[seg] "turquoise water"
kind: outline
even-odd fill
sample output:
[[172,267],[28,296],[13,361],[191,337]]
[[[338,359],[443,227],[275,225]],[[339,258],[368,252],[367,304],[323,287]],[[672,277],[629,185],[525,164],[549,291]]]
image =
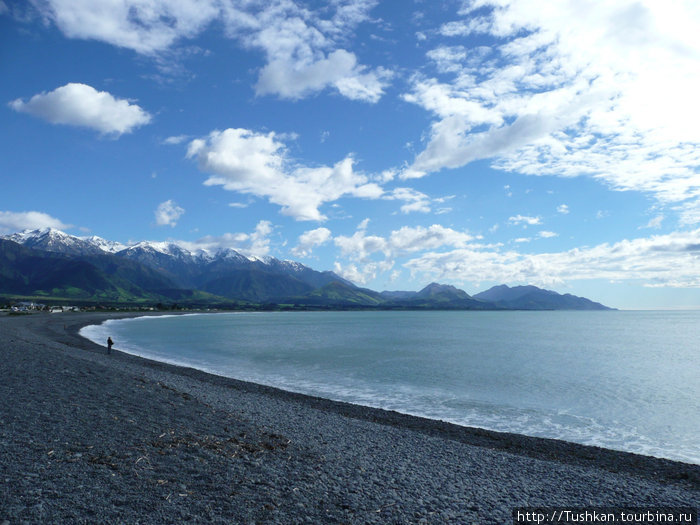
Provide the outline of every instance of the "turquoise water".
[[458,424],[572,441],[700,464],[700,311],[513,312],[322,312],[209,314],[115,320],[82,329],[83,335],[103,345],[108,335],[115,339],[115,347],[137,355],[308,394],[454,422]]

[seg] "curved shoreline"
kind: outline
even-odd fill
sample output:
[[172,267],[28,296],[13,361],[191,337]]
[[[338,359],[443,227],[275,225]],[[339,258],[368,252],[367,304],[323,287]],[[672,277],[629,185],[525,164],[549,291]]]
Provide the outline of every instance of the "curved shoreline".
[[[280,473],[274,436],[282,436],[297,447],[291,456],[299,465],[283,478],[297,484],[312,474],[322,481],[320,488],[309,487],[304,499],[289,506],[287,500],[294,501],[294,491],[286,498],[270,496],[270,507],[247,509],[260,492],[259,487],[247,487],[240,495],[247,511],[228,509],[214,516],[231,519],[246,517],[265,522],[293,522],[304,516],[323,517],[323,521],[370,521],[383,517],[399,522],[427,520],[462,522],[462,518],[501,523],[517,505],[630,506],[654,505],[700,507],[700,466],[556,440],[483,430],[384,410],[303,395],[120,353],[105,355],[105,348],[79,336],[80,327],[109,319],[139,316],[143,313],[105,314],[73,314],[35,315],[24,318],[0,317],[4,344],[9,348],[23,336],[25,352],[42,346],[44,360],[58,349],[68,365],[113,379],[116,375],[127,384],[143,380],[151,393],[149,411],[143,414],[137,403],[130,412],[161,427],[172,421],[154,397],[164,394],[188,401],[180,408],[195,426],[204,425],[209,435],[232,433],[230,424],[222,426],[216,420],[233,417],[237,424],[250,427],[245,435],[260,434],[270,464],[245,466],[249,470],[270,468],[267,478],[275,478]],[[79,406],[88,385],[72,385]],[[270,494],[287,491],[283,480],[268,488]],[[485,508],[470,493],[488,501],[493,498],[495,507]],[[128,436],[142,439],[143,429],[129,429]],[[308,458],[324,458],[322,467],[311,469],[314,462]],[[371,491],[372,479],[388,482]],[[132,391],[119,391],[120,396],[131,401]],[[471,483],[461,484],[453,479],[456,473]],[[0,518],[17,514],[7,513],[0,502]],[[217,414],[215,419],[201,416],[209,410]],[[393,494],[380,487],[394,484]],[[0,419],[11,419],[11,415],[0,413]],[[320,515],[319,504],[328,506]],[[546,478],[559,480],[554,486]],[[110,445],[118,450],[119,440]],[[181,458],[168,458],[177,463]]]
[[[643,469],[656,476],[667,471],[672,471],[671,479],[676,478],[678,465],[687,465],[697,467],[695,480],[700,482],[700,466],[670,459],[644,455],[550,438],[536,437],[461,425],[434,419],[373,407],[329,399],[214,374],[194,368],[167,363],[128,353],[122,353],[146,362],[174,368],[181,374],[214,384],[220,384],[290,400],[318,409],[333,411],[341,415],[409,429],[458,441],[468,444],[515,452],[542,459],[570,460],[577,464],[588,464],[594,456],[598,460],[605,456],[615,468],[640,473]],[[95,323],[86,322],[79,325],[72,325],[69,329],[72,334],[94,345],[98,351],[103,347],[84,337],[79,333],[82,328]],[[138,314],[118,316],[122,318],[155,317],[159,314],[146,315]],[[627,461],[622,461],[620,456],[626,456]],[[640,461],[639,458],[646,458],[648,462]]]
[[[148,344],[138,343],[136,338],[136,345],[127,345],[125,340],[130,338],[128,329],[126,334],[121,333],[118,327],[137,321],[152,320],[178,317],[179,314],[165,314],[163,315],[139,315],[119,320],[108,320],[100,325],[89,325],[93,330],[86,331],[84,327],[79,330],[79,335],[99,344],[110,334],[114,337],[115,330],[125,347],[120,346],[119,350],[128,354],[184,368],[193,368],[208,374],[234,379],[246,383],[253,383],[278,389],[288,395],[293,393],[314,398],[321,398],[369,408],[381,409],[400,414],[468,428],[495,432],[501,434],[520,435],[579,444],[692,464],[700,465],[700,456],[696,457],[700,448],[694,447],[670,453],[672,449],[667,442],[664,450],[659,442],[656,448],[651,447],[629,446],[628,442],[621,446],[592,438],[597,436],[586,435],[568,436],[562,432],[552,433],[547,431],[546,425],[530,425],[526,428],[513,427],[507,424],[503,425],[484,424],[484,420],[465,421],[455,418],[455,414],[442,414],[429,406],[423,406],[423,410],[416,410],[414,405],[387,402],[373,391],[373,395],[362,397],[344,392],[351,385],[343,384],[343,392],[339,393],[324,382],[325,389],[313,389],[306,385],[313,379],[306,375],[302,383],[297,382],[275,381],[258,373],[258,377],[246,375],[244,370],[228,368],[224,371],[220,366],[218,370],[199,355],[189,355],[189,358],[174,358],[166,352],[153,352]],[[209,316],[218,315],[215,313],[182,313],[179,317]],[[222,312],[222,316],[232,315],[237,316],[242,312]],[[171,340],[167,333],[157,339],[167,341]],[[277,329],[274,321],[268,328],[273,331]],[[227,323],[236,317],[230,317],[224,320]],[[296,315],[293,313],[283,313],[282,315]],[[188,343],[188,349],[192,349],[192,344]],[[267,347],[274,350],[274,344]],[[161,329],[153,328],[160,334]],[[235,347],[239,344],[232,340]],[[354,344],[363,345],[362,341]]]

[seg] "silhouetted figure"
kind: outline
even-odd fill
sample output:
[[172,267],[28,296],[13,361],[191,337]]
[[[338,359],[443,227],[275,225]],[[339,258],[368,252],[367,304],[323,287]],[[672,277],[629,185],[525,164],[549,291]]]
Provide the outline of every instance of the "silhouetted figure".
[[113,342],[110,336],[107,340],[107,344],[108,352],[106,352],[110,355],[113,344]]

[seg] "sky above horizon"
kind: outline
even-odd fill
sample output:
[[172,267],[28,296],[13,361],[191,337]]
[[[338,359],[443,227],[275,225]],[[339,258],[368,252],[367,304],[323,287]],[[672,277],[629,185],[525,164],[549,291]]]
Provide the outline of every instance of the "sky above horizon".
[[302,1],[284,0],[32,0],[18,3],[0,0],[0,234],[45,227],[122,242],[177,240],[205,247],[229,247],[251,254],[297,260],[317,270],[332,270],[356,284],[378,290],[417,290],[434,281],[457,286],[472,294],[497,284],[529,284],[586,297],[617,308],[700,308],[700,22],[699,2],[540,0],[389,1],[365,0]]

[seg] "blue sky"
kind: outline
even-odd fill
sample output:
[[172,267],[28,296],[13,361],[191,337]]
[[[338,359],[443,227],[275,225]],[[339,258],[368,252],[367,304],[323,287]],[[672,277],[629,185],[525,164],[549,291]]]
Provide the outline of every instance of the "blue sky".
[[242,252],[298,260],[318,270],[333,270],[358,284],[375,289],[417,290],[432,281],[453,284],[473,294],[496,284],[531,284],[588,297],[621,308],[700,307],[700,58],[700,8],[696,2],[614,1],[408,1],[342,0],[323,2],[235,0],[33,0],[27,3],[0,0],[0,233],[51,226],[76,235],[97,235],[114,241],[177,240],[196,248],[233,247]]

